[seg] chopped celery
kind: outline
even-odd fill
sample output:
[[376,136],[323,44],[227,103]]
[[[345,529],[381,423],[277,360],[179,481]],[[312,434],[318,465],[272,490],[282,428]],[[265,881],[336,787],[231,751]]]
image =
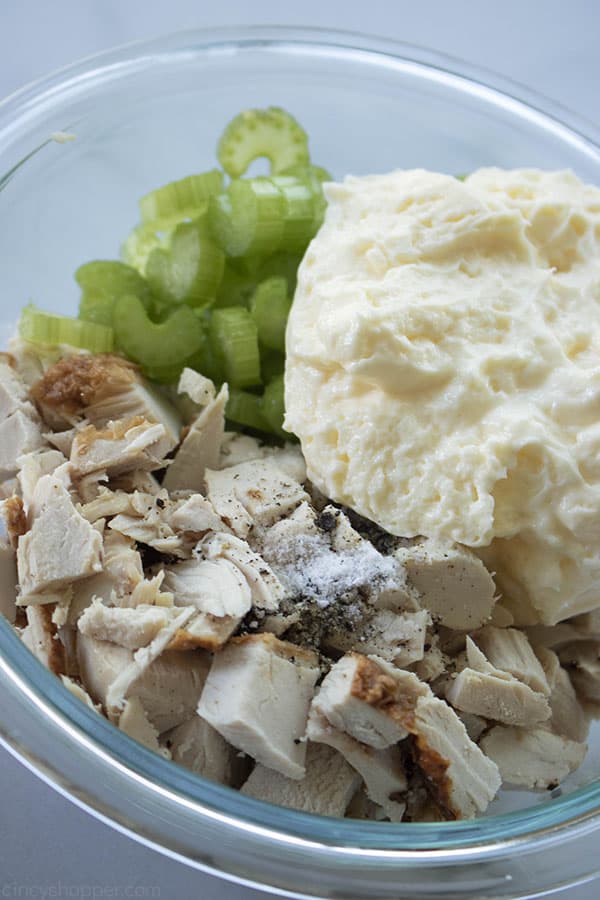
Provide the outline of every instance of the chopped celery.
[[149,256],[156,247],[167,247],[172,232],[178,222],[161,232],[153,225],[139,225],[132,230],[121,246],[121,255],[128,264],[144,275]]
[[262,260],[256,273],[255,282],[263,281],[271,277],[277,276],[284,277],[287,282],[289,295],[293,296],[296,287],[297,277],[297,271],[303,256],[296,253],[291,253],[284,251],[278,251],[278,252]]
[[279,189],[285,198],[284,228],[280,246],[290,252],[299,252],[303,253],[316,231],[317,197],[312,185],[308,181],[289,175],[272,176],[272,181]]
[[217,292],[215,303],[215,307],[222,308],[234,306],[242,306],[247,307],[251,296],[255,287],[257,279],[243,272],[235,265],[235,261],[230,259],[226,263],[222,280]]
[[163,370],[182,366],[187,359],[200,350],[206,339],[203,323],[188,306],[177,307],[166,320],[160,323],[151,322],[140,300],[134,295],[125,295],[116,301],[114,309],[114,328],[116,344],[128,357],[148,370]]
[[242,176],[252,161],[260,157],[267,157],[271,164],[271,172],[276,174],[291,166],[308,165],[309,160],[307,135],[295,119],[283,109],[276,107],[270,107],[266,109],[252,109],[241,112],[226,126],[218,145],[218,159],[225,170],[233,179]]
[[280,244],[284,228],[285,201],[282,193],[268,177],[231,181],[226,193],[211,198],[208,216],[209,222],[213,235],[228,257],[236,257],[258,255],[267,255],[277,250]]
[[291,302],[287,292],[287,280],[282,277],[273,277],[260,283],[256,289],[250,301],[250,311],[257,328],[259,343],[269,349],[284,352],[285,348],[285,333]]
[[272,432],[280,437],[286,438],[290,437],[289,433],[283,430],[284,412],[284,375],[279,375],[272,379],[265,389],[263,395],[261,405],[261,411]]
[[112,326],[113,308],[116,299],[123,294],[136,294],[148,310],[151,306],[150,290],[145,280],[137,270],[119,261],[95,260],[80,266],[75,273],[75,278],[82,291],[79,307],[79,318],[107,326]]
[[186,303],[191,306],[206,306],[213,302],[223,275],[224,265],[224,253],[210,238],[206,237],[201,223],[190,222],[181,224],[174,231],[168,250],[161,248],[154,249],[149,256],[146,268],[146,276],[151,287],[161,301],[165,303]]
[[97,353],[110,352],[113,348],[113,329],[104,325],[73,318],[50,314],[40,311],[34,305],[30,304],[22,311],[19,327],[19,333],[24,340],[51,345],[65,344]]
[[262,398],[258,395],[250,393],[246,391],[234,389],[230,390],[229,397],[226,409],[226,418],[236,424],[248,427],[259,431],[268,432],[271,430],[262,412]]
[[140,199],[139,204],[142,222],[146,224],[164,221],[169,218],[179,222],[186,218],[193,218],[206,207],[207,200],[221,191],[223,186],[223,174],[216,169],[203,173],[189,176],[167,184],[147,194]]
[[209,328],[210,340],[213,352],[225,375],[225,379],[232,388],[253,386],[261,383],[260,368],[260,360],[256,325],[247,310],[239,306],[222,309],[214,309],[211,315]]

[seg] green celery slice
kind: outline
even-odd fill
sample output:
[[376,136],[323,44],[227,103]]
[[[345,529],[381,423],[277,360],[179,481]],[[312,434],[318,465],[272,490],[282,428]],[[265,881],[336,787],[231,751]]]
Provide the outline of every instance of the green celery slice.
[[206,339],[203,323],[192,309],[184,305],[177,308],[161,323],[152,322],[139,298],[134,295],[125,295],[117,300],[114,307],[113,322],[116,344],[129,358],[143,366],[145,370],[154,371],[183,367],[187,359],[199,351]]
[[270,107],[266,109],[252,109],[241,112],[226,127],[219,141],[217,153],[219,161],[227,173],[233,178],[239,178],[245,172],[252,161],[260,157],[267,157],[271,165],[271,172],[277,174],[291,166],[308,165],[309,159],[307,134],[290,114],[278,107]]
[[185,218],[194,218],[196,214],[204,209],[209,198],[219,193],[223,187],[223,173],[215,169],[207,172],[188,176],[176,181],[171,182],[148,193],[140,199],[139,205],[142,222],[146,224],[158,222],[164,222],[169,219],[180,221]]
[[226,418],[235,424],[245,426],[259,431],[270,432],[270,427],[262,413],[262,398],[258,395],[250,393],[246,391],[234,389],[230,390],[229,397],[226,408]]
[[281,249],[291,252],[303,253],[316,232],[317,212],[317,194],[309,181],[289,175],[281,175],[271,177],[272,182],[279,188],[285,198],[284,228],[280,245]]
[[284,403],[284,374],[274,377],[264,390],[261,405],[262,413],[268,424],[272,432],[280,437],[289,439],[290,434],[283,429],[284,414],[285,410]]
[[152,304],[148,283],[135,268],[119,261],[95,260],[80,266],[76,271],[74,276],[82,291],[79,306],[79,318],[112,327],[113,307],[117,298],[125,294],[136,294],[148,310]]
[[199,307],[210,305],[214,300],[223,276],[225,257],[223,251],[209,238],[205,236],[205,230],[202,223],[191,222],[181,224],[174,230],[168,250],[157,248],[151,252],[146,267],[146,276],[153,291],[162,302],[175,304],[186,303],[191,306]]
[[327,204],[323,193],[322,184],[326,181],[333,181],[332,177],[327,170],[322,167],[314,165],[307,166],[295,166],[288,169],[282,174],[287,175],[292,175],[304,181],[310,188],[313,194],[315,215],[313,226],[313,234],[316,234],[323,221]]
[[158,247],[167,247],[172,233],[178,222],[161,232],[153,225],[137,225],[130,233],[121,246],[121,255],[125,262],[137,270],[140,274],[144,275],[148,259],[153,250]]
[[241,388],[257,385],[261,383],[258,337],[255,323],[247,310],[241,307],[229,307],[229,308],[213,310],[210,319],[209,332],[211,345],[216,359],[225,374],[225,379],[231,388]]
[[52,345],[65,344],[97,353],[108,352],[112,351],[114,343],[113,329],[104,325],[73,318],[46,313],[36,308],[32,303],[22,310],[19,326],[20,336],[25,340],[37,343]]
[[284,352],[285,348],[285,334],[288,316],[291,306],[291,300],[288,296],[286,279],[282,277],[273,277],[260,283],[256,289],[250,301],[250,312],[256,324],[260,344],[269,349]]
[[223,277],[218,289],[214,306],[220,308],[235,306],[247,307],[257,281],[256,277],[252,276],[240,270],[235,264],[235,260],[229,259],[225,263]]
[[267,255],[276,251],[280,245],[284,229],[285,200],[280,190],[267,178],[257,178],[231,181],[226,193],[211,198],[208,215],[209,226],[215,239],[229,257],[253,256]]
[[289,295],[293,296],[296,286],[298,268],[302,260],[302,254],[292,253],[284,251],[278,251],[278,252],[262,260],[256,274],[255,282],[263,281],[271,277],[277,276],[284,277],[287,282]]

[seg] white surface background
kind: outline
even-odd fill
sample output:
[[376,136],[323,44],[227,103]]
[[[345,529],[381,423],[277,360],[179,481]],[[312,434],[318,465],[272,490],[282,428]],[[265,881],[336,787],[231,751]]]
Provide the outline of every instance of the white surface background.
[[[504,0],[500,4],[482,0],[412,0],[306,0],[294,5],[268,0],[220,0],[210,3],[202,0],[45,0],[0,0],[0,97],[24,84],[78,58],[122,43],[188,27],[246,24],[295,24],[342,28],[380,35],[437,49],[508,76],[559,102],[597,123],[600,118],[600,3],[595,0]],[[58,796],[0,750],[0,897],[85,896],[96,886],[103,890],[102,896],[159,897],[163,900],[260,900],[268,895],[233,886],[193,871],[141,847],[94,820]],[[561,895],[572,900],[597,900],[600,885],[572,889]]]

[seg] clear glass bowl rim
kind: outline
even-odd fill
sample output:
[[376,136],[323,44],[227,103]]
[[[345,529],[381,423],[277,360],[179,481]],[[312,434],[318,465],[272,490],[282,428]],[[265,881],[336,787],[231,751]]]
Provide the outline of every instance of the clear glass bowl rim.
[[[136,786],[174,805],[183,804],[201,818],[212,817],[286,847],[292,844],[310,851],[319,846],[334,855],[360,857],[366,862],[394,862],[400,866],[423,865],[424,855],[433,863],[474,863],[515,853],[516,848],[539,847],[600,828],[600,780],[551,803],[510,814],[469,822],[400,825],[330,820],[264,804],[196,776],[150,753],[79,703],[25,649],[5,621],[0,622],[0,668],[14,695],[27,697],[20,714],[50,717],[64,733],[65,745],[76,744],[105,765],[117,764]],[[325,29],[276,26],[247,26],[243,27],[185,31],[154,40],[138,42],[87,58],[17,91],[0,103],[0,168],[0,187],[27,158],[11,158],[13,145],[45,110],[84,85],[100,89],[103,83],[144,68],[160,59],[173,63],[186,54],[257,46],[284,49],[287,45],[351,56],[368,55],[388,66],[407,64],[438,73],[441,79],[461,84],[465,89],[492,98],[552,125],[561,138],[573,143],[600,162],[600,129],[559,105],[511,81],[431,50],[375,37]],[[66,773],[44,765],[34,749],[20,744],[5,717],[0,722],[1,740],[15,755],[64,792]],[[100,804],[92,792],[77,801],[98,815]],[[120,826],[134,837],[139,836],[121,817]],[[163,835],[157,835],[156,844],[168,851]],[[119,815],[113,816],[113,824],[119,828]]]

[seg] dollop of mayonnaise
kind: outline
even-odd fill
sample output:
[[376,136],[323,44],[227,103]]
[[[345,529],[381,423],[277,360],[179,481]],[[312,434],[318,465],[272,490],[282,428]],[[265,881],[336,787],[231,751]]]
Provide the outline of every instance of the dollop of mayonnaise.
[[584,184],[573,173],[490,169],[475,172],[464,180],[421,170],[397,171],[384,175],[353,177],[326,187],[328,206],[325,222],[304,256],[287,332],[286,427],[299,436],[311,479],[321,491],[397,535],[434,537],[477,547],[520,625],[540,621],[550,624],[600,605],[600,190]]

